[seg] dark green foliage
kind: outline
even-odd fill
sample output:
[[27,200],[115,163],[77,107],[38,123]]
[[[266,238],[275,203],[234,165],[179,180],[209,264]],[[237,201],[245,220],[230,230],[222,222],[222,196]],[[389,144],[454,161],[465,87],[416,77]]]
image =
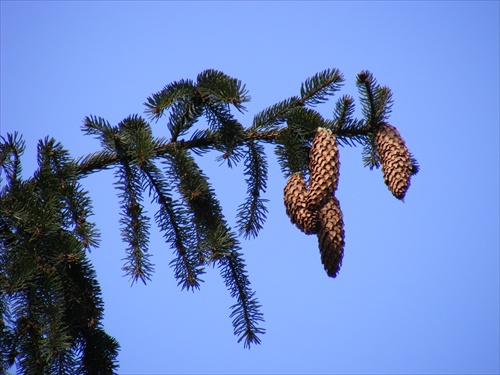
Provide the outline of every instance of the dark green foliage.
[[371,169],[380,167],[380,161],[375,141],[375,133],[377,129],[381,124],[386,122],[391,112],[393,103],[391,90],[387,87],[378,85],[377,81],[369,71],[363,71],[358,74],[356,82],[360,96],[360,100],[362,107],[362,112],[364,116],[366,125],[365,126],[367,136],[363,143],[363,149],[362,154],[364,166]]
[[250,101],[250,97],[246,89],[245,85],[238,80],[228,76],[220,71],[209,69],[199,74],[197,78],[197,88],[202,98],[203,103],[219,105],[224,103],[233,105],[238,110],[242,112],[246,110],[242,103]]
[[[8,134],[6,139],[2,138],[3,142],[0,145],[0,165],[2,167],[7,179],[5,187],[6,190],[15,189],[21,180],[21,174],[22,170],[20,158],[25,149],[25,143],[17,133],[12,134]],[[2,182],[1,175],[0,176],[0,183]]]
[[388,87],[379,85],[371,72],[367,71],[363,71],[358,74],[356,83],[359,91],[362,108],[362,112],[367,122],[372,129],[374,129],[380,124],[387,121],[392,109],[393,100],[392,99],[392,92]]
[[291,109],[302,105],[299,97],[294,96],[288,99],[282,101],[260,112],[256,115],[254,117],[252,128],[252,130],[257,131],[277,131],[280,129],[278,126],[284,123],[286,119],[287,114]]
[[311,146],[311,141],[318,127],[326,127],[327,123],[317,111],[308,108],[300,107],[296,107],[288,112],[286,119],[287,121],[287,127],[281,130],[276,139],[276,154],[280,165],[284,175],[287,178],[294,173],[300,172],[304,175],[308,175],[309,154],[309,150]]
[[[380,166],[374,138],[377,127],[388,119],[392,104],[391,90],[377,84],[371,73],[362,71],[357,78],[363,119],[355,118],[354,98],[341,96],[333,109],[333,119],[325,119],[313,107],[325,102],[340,89],[344,79],[337,69],[328,69],[309,78],[301,85],[298,96],[292,96],[259,112],[247,128],[233,116],[232,110],[245,111],[244,103],[250,100],[246,87],[239,81],[217,70],[205,70],[196,79],[173,82],[147,99],[145,112],[155,123],[166,116],[167,138],[155,138],[150,124],[140,116],[133,114],[114,126],[96,115],[84,118],[83,132],[99,139],[101,149],[74,160],[54,139],[46,139],[38,144],[38,168],[31,179],[22,180],[20,159],[25,146],[20,135],[8,135],[0,141],[0,229],[0,374],[15,362],[21,374],[116,374],[118,344],[102,327],[103,303],[99,286],[86,252],[97,247],[100,233],[89,219],[92,214],[91,201],[79,180],[91,173],[114,168],[121,214],[119,219],[126,252],[123,270],[133,281],[151,281],[154,272],[149,251],[150,219],[145,212],[145,194],[157,208],[154,220],[174,254],[171,264],[175,278],[182,289],[197,290],[209,265],[217,268],[235,304],[229,308],[234,333],[246,348],[261,342],[263,316],[260,305],[251,286],[239,240],[229,225],[209,178],[199,166],[196,159],[209,151],[217,153],[216,161],[231,167],[243,160],[247,192],[235,215],[239,234],[245,238],[256,237],[264,225],[267,212],[265,194],[267,188],[268,170],[265,143],[273,145],[285,178],[296,172],[308,175],[309,153],[312,139],[320,127],[331,129],[341,145],[362,146],[365,164],[371,168]],[[206,128],[196,126],[200,118],[205,120]],[[418,171],[416,160],[412,157],[414,173]]]
[[344,79],[339,70],[335,69],[328,69],[309,78],[302,84],[300,91],[301,100],[303,105],[314,106],[326,102],[329,96],[333,96],[335,92],[339,90]]
[[[375,132],[380,125],[387,122],[392,109],[393,102],[391,90],[388,87],[379,85],[371,72],[367,71],[363,71],[358,74],[356,83],[360,94],[360,99],[362,107],[362,112],[365,118],[366,125],[362,128],[366,135],[365,139],[361,143],[364,147],[362,153],[364,166],[371,169],[380,167],[381,165],[375,141]],[[414,156],[410,153],[413,170],[412,174],[417,174],[419,170],[419,166]]]
[[231,307],[235,335],[239,336],[239,341],[244,340],[247,348],[252,344],[261,342],[257,335],[265,331],[258,327],[258,323],[263,320],[262,315],[259,311],[260,306],[254,297],[254,293],[250,288],[250,284],[245,269],[245,265],[239,252],[239,243],[235,236],[230,230],[223,216],[221,207],[207,179],[186,150],[182,149],[175,149],[169,157],[170,171],[173,180],[178,181],[177,190],[189,208],[196,230],[197,246],[200,262],[206,264],[217,263],[227,287],[232,297],[237,299],[237,303]]
[[[164,113],[164,111],[168,109],[178,102],[184,104],[184,105],[178,107],[180,111],[183,107],[191,107],[194,105],[199,104],[199,98],[195,98],[196,89],[192,80],[180,80],[182,81],[172,83],[164,87],[164,89],[148,98],[146,103],[143,104],[147,107],[145,112],[150,115],[151,118],[158,120]],[[192,116],[191,111],[186,111],[184,116],[179,112],[175,116],[178,120],[176,123],[182,124],[189,123]],[[189,126],[180,127],[178,131],[179,132],[187,130]],[[195,101],[190,101],[191,97],[193,99],[198,99]]]
[[[98,235],[93,224],[88,221],[92,208],[88,197],[79,184],[68,153],[52,139],[46,139],[38,144],[38,157],[39,167],[32,179],[26,181],[10,178],[11,183],[5,186],[0,201],[0,225],[2,308],[1,364],[3,372],[16,361],[19,373],[38,374],[110,374],[115,372],[118,344],[102,329],[103,303],[95,273],[86,257],[85,250],[97,245]],[[84,358],[91,354],[85,350],[90,344],[95,362],[86,363]],[[14,146],[13,138],[3,139],[2,150],[8,145]],[[105,361],[98,362],[95,353],[105,353]],[[12,175],[12,169],[7,167],[6,173]],[[99,340],[91,340],[95,335],[99,335]],[[18,148],[15,154],[19,155],[22,149]]]
[[191,216],[196,231],[197,245],[199,256],[203,263],[209,263],[214,259],[218,258],[224,255],[223,250],[211,244],[209,240],[211,234],[218,228],[220,224],[225,223],[219,203],[215,196],[215,192],[211,187],[206,176],[202,172],[197,165],[194,159],[189,153],[190,152],[181,148],[173,150],[167,157],[169,167],[167,172],[172,181],[176,181],[176,189],[186,205]]
[[160,207],[155,216],[155,220],[159,228],[164,232],[164,236],[166,240],[176,252],[176,257],[171,263],[174,269],[174,273],[179,285],[187,289],[194,288],[198,289],[201,281],[200,276],[203,272],[203,268],[200,263],[198,255],[196,239],[196,233],[191,224],[192,219],[188,211],[180,204],[173,200],[170,190],[169,184],[159,168],[150,161],[141,165],[141,170],[145,178],[145,182],[149,188],[149,194]]
[[334,119],[327,125],[336,135],[337,140],[340,144],[354,147],[358,144],[364,145],[368,140],[367,136],[368,130],[365,120],[357,120],[352,117],[355,109],[354,100],[352,97],[345,95],[338,99],[334,111]]
[[276,147],[275,152],[282,171],[286,179],[287,178],[298,171],[305,175],[308,174],[309,152],[311,141],[300,136],[300,134],[288,128],[281,131],[276,139]]
[[328,69],[313,76],[302,83],[300,90],[300,96],[293,96],[267,108],[255,115],[252,126],[252,129],[256,131],[275,131],[280,130],[279,125],[284,124],[289,116],[289,112],[298,107],[309,106],[314,106],[328,100],[328,97],[334,95],[335,92],[339,90],[344,79],[341,73],[336,69]]
[[226,285],[230,292],[232,297],[237,299],[237,303],[231,306],[231,312],[230,316],[234,329],[234,333],[238,338],[238,342],[244,341],[244,346],[249,349],[252,344],[260,344],[261,340],[258,336],[265,333],[265,329],[259,327],[259,323],[264,321],[263,315],[260,311],[261,306],[255,296],[255,292],[250,289],[250,283],[245,268],[245,264],[242,258],[242,254],[238,252],[239,247],[235,239],[228,235],[226,242],[229,254],[218,262],[221,273]]
[[267,209],[265,203],[269,200],[261,198],[261,193],[265,193],[267,186],[267,161],[263,146],[256,143],[251,139],[247,144],[248,149],[245,155],[245,171],[247,187],[247,196],[245,202],[239,206],[237,215],[238,219],[237,223],[239,228],[239,233],[243,235],[247,238],[251,236],[256,237],[262,228],[266,218]]

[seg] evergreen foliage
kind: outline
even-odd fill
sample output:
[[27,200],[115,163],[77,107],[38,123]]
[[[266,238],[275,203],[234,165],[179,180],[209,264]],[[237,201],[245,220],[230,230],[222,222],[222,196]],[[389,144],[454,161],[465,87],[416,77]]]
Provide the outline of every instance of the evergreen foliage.
[[3,372],[16,361],[19,373],[34,374],[110,374],[117,368],[118,343],[104,331],[101,321],[104,307],[95,273],[85,253],[98,244],[98,234],[93,223],[87,221],[92,211],[89,198],[81,186],[67,151],[53,139],[46,139],[38,143],[38,168],[30,180],[21,181],[19,157],[25,146],[15,134],[4,139],[0,150],[7,182],[3,188],[0,203],[0,237],[1,251],[0,256],[2,297],[1,304],[2,309],[1,362]]
[[[357,77],[363,119],[355,119],[355,99],[345,95],[336,100],[332,119],[325,119],[314,107],[327,101],[340,90],[345,79],[337,69],[327,69],[302,82],[298,95],[287,98],[257,113],[250,126],[245,127],[233,116],[232,109],[243,113],[250,97],[244,84],[220,71],[207,70],[199,74],[195,80],[181,80],[170,84],[145,100],[146,114],[153,122],[165,121],[169,138],[154,138],[150,122],[133,114],[114,126],[101,117],[89,116],[84,119],[83,132],[98,139],[102,149],[76,159],[54,139],[44,139],[38,143],[38,168],[31,178],[23,179],[21,159],[26,144],[18,134],[9,134],[0,139],[0,288],[0,372],[4,372],[15,363],[20,374],[113,374],[117,368],[118,342],[104,331],[102,320],[104,306],[99,285],[86,254],[99,245],[99,231],[89,219],[92,214],[91,199],[79,181],[89,174],[113,168],[121,211],[120,221],[122,238],[125,244],[124,272],[134,284],[139,280],[146,283],[152,279],[154,268],[148,251],[151,220],[144,211],[144,199],[149,198],[157,205],[154,221],[174,253],[171,264],[175,278],[182,289],[199,290],[207,266],[217,267],[234,302],[230,310],[234,333],[245,348],[261,342],[263,315],[255,292],[251,286],[238,236],[228,223],[214,189],[195,159],[208,151],[217,153],[217,161],[231,167],[243,161],[247,193],[236,214],[237,232],[245,238],[256,237],[263,226],[268,212],[264,195],[267,187],[268,167],[265,144],[272,144],[285,179],[297,173],[304,179],[310,174],[310,154],[312,141],[319,128],[328,129],[341,146],[362,146],[364,164],[372,169],[381,166],[374,135],[387,121],[393,104],[390,88],[378,85],[371,72],[361,72]],[[335,277],[341,263],[332,257],[330,276]],[[206,128],[194,127],[202,118],[206,121]],[[412,156],[412,173],[419,171],[416,161]]]

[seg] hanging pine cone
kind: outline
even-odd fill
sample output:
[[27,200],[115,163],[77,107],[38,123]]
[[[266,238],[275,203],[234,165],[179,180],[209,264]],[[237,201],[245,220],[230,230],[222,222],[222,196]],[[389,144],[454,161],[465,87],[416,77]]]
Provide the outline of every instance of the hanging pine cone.
[[414,168],[411,163],[410,153],[403,139],[398,131],[394,126],[384,123],[376,130],[375,138],[378,152],[382,166],[384,181],[393,195],[402,201],[410,185],[410,177],[414,172]]
[[339,272],[342,262],[344,247],[345,243],[344,238],[344,228],[343,217],[338,199],[333,194],[318,213],[318,224],[319,230],[317,234],[322,263],[329,277],[335,278]]
[[284,202],[286,210],[286,213],[294,224],[302,231],[307,234],[313,234],[317,233],[317,216],[316,212],[309,210],[306,205],[307,190],[305,181],[303,177],[300,173],[294,173],[289,179],[284,189]]
[[307,200],[308,207],[313,210],[322,207],[329,199],[338,186],[339,172],[340,165],[339,158],[339,154],[336,137],[329,129],[322,128],[318,128],[315,136],[313,140],[309,155],[310,157],[309,167],[310,173],[309,190]]

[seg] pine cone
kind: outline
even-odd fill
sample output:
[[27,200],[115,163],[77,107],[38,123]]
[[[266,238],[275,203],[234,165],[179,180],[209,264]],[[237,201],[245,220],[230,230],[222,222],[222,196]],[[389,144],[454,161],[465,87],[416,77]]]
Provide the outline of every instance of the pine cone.
[[378,152],[382,166],[383,177],[386,184],[393,195],[402,201],[410,185],[410,178],[413,172],[413,168],[410,157],[410,153],[403,139],[398,131],[394,126],[387,124],[382,124],[376,132],[375,137]]
[[286,210],[286,213],[294,224],[302,231],[306,234],[313,234],[317,233],[317,216],[316,212],[309,210],[306,204],[307,190],[305,181],[303,177],[300,173],[294,173],[289,179],[284,189],[284,202]]
[[307,202],[308,207],[313,210],[322,207],[330,198],[337,189],[338,185],[340,163],[339,160],[339,153],[335,135],[328,129],[322,128],[318,128],[310,150],[310,158],[309,167],[310,173],[309,190]]
[[344,248],[345,243],[344,238],[344,228],[343,217],[338,199],[332,195],[331,197],[321,209],[318,213],[318,224],[319,230],[317,234],[322,263],[329,277],[335,278],[341,268]]

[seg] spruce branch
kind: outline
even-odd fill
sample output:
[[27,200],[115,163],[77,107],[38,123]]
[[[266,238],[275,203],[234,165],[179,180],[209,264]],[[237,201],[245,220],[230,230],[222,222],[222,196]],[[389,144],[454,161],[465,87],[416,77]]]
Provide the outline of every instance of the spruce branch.
[[115,145],[115,137],[118,133],[118,126],[111,126],[108,121],[100,117],[94,116],[88,116],[84,118],[84,123],[82,127],[83,132],[87,135],[92,135],[96,137],[100,142],[103,149],[107,151],[114,152],[115,150],[114,143]]
[[167,172],[172,180],[175,181],[176,187],[185,204],[190,212],[199,241],[198,246],[199,255],[205,262],[209,263],[223,255],[222,250],[211,242],[212,234],[221,224],[225,222],[220,205],[208,180],[187,150],[182,149],[178,149],[167,155],[168,167]]
[[[198,154],[200,154],[209,149],[214,149],[216,144],[220,143],[218,136],[208,130],[199,130],[194,132],[190,140],[164,141],[161,139],[155,142],[154,149],[155,158],[165,158],[175,150],[180,148],[193,151]],[[116,152],[105,150],[95,152],[83,157],[76,159],[75,164],[75,170],[78,175],[86,176],[104,169],[108,169],[114,166],[118,163],[118,156]],[[251,140],[267,142],[273,142],[279,134],[279,131],[257,132],[250,130],[246,130],[240,141],[237,142],[236,146],[241,146]]]
[[223,152],[222,156],[218,158],[218,161],[226,161],[230,167],[240,161],[241,155],[237,147],[241,144],[244,137],[244,130],[242,125],[234,119],[233,115],[230,113],[228,105],[224,104],[220,104],[206,103],[204,111],[209,125],[211,133],[215,136],[215,141],[213,147],[219,151]]
[[357,120],[352,117],[355,109],[354,99],[346,94],[338,100],[335,107],[333,115],[334,115],[333,120],[328,123],[325,127],[331,129],[336,136],[337,141],[341,144],[354,147],[358,144],[365,145],[368,141],[367,137],[370,131],[364,120]]
[[255,296],[255,292],[250,289],[250,283],[245,268],[245,264],[241,257],[241,255],[238,251],[239,247],[236,240],[229,238],[230,252],[228,256],[219,260],[219,266],[221,274],[232,297],[237,299],[237,303],[231,306],[231,311],[230,318],[232,318],[234,333],[238,338],[238,342],[244,341],[244,347],[250,348],[252,344],[261,344],[260,334],[265,334],[265,330],[258,325],[264,321],[263,315],[260,311],[261,306]]
[[366,121],[370,128],[374,130],[382,123],[387,121],[389,115],[390,115],[393,102],[391,90],[387,87],[378,85],[377,81],[371,72],[367,71],[363,71],[358,74],[356,83],[360,95],[360,99],[362,106],[362,111]]
[[279,134],[275,141],[276,142],[275,153],[283,174],[287,178],[293,174],[299,172],[304,175],[308,175],[310,140],[303,137],[298,133],[289,128],[284,128]]
[[112,152],[108,150],[102,150],[100,151],[92,152],[73,161],[75,172],[80,176],[84,177],[92,173],[108,169],[112,167],[116,164],[118,159],[117,154]]
[[245,85],[241,83],[241,81],[231,77],[222,72],[212,69],[208,69],[199,74],[197,78],[197,89],[204,103],[213,103],[217,105],[224,103],[234,106],[238,111],[243,112],[247,109],[241,104],[251,100]]
[[268,168],[265,154],[263,146],[250,140],[247,144],[247,151],[245,154],[245,160],[244,164],[245,168],[244,173],[246,177],[247,191],[247,196],[245,202],[238,207],[237,220],[237,224],[239,228],[239,233],[244,235],[245,239],[251,236],[256,237],[261,229],[266,219],[266,215],[268,211],[265,204],[269,200],[261,198],[261,193],[265,193],[267,186]]
[[40,152],[46,161],[50,165],[50,169],[57,178],[57,183],[60,189],[64,202],[66,216],[65,221],[67,227],[73,226],[73,232],[82,242],[85,249],[90,250],[97,247],[99,240],[99,234],[94,223],[88,221],[89,216],[92,214],[92,208],[91,201],[86,192],[78,181],[71,158],[68,151],[64,149],[62,145],[53,138],[49,139],[47,138],[42,145]]
[[352,118],[355,108],[354,100],[350,95],[345,95],[337,100],[334,110],[333,115],[333,123],[332,130],[337,131],[343,128],[347,124],[348,124],[353,120]]
[[316,74],[308,79],[301,85],[300,94],[300,103],[303,105],[314,106],[326,102],[329,96],[331,96],[340,89],[344,80],[343,76],[338,69],[328,69],[324,71]]
[[317,128],[325,126],[326,122],[319,112],[315,111],[315,110],[303,107],[298,107],[290,110],[287,119],[287,128],[293,132],[299,137],[304,139],[308,139],[312,138],[315,133]]
[[285,122],[287,113],[292,109],[303,105],[303,103],[299,97],[293,95],[293,97],[286,99],[267,108],[258,113],[254,116],[253,123],[251,128],[252,132],[263,132],[274,133],[280,130],[279,126]]
[[170,132],[172,141],[176,141],[178,137],[187,133],[190,129],[198,120],[203,113],[203,107],[201,104],[201,99],[195,95],[191,97],[180,99],[175,103],[172,106],[169,119],[167,123],[167,127]]
[[174,269],[174,275],[182,289],[199,289],[201,280],[200,276],[205,272],[199,263],[198,254],[196,250],[196,236],[190,224],[190,219],[184,209],[172,199],[168,185],[161,172],[152,162],[141,166],[142,173],[146,176],[150,194],[153,198],[161,207],[154,217],[159,227],[164,233],[165,240],[176,250],[176,258],[172,260],[171,265]]
[[147,98],[147,102],[143,103],[146,107],[146,112],[152,120],[153,119],[157,120],[163,115],[165,110],[169,108],[176,103],[180,101],[185,101],[193,97],[196,93],[196,86],[192,80],[181,80],[167,85],[160,91]]
[[369,167],[371,171],[374,168],[380,168],[381,163],[377,149],[377,145],[375,141],[375,137],[373,134],[368,137],[368,141],[365,145],[362,151],[362,158],[364,167]]
[[120,181],[118,188],[123,191],[119,195],[122,201],[121,205],[123,212],[120,221],[122,228],[122,237],[126,243],[128,243],[126,262],[123,269],[133,283],[140,279],[144,284],[151,279],[153,269],[153,265],[149,259],[151,255],[147,254],[149,238],[149,229],[148,218],[143,213],[142,197],[140,194],[139,186],[135,179],[138,178],[137,171],[127,163],[123,161],[123,167],[119,169],[118,177]]
[[[67,167],[68,156],[66,151],[51,138],[38,143],[38,153],[39,168],[32,179],[22,183],[14,194],[0,196],[0,208],[2,229],[0,233],[3,292],[13,309],[8,315],[16,338],[6,353],[10,366],[17,356],[19,371],[39,373],[56,373],[60,371],[76,372],[74,365],[78,356],[85,356],[84,352],[75,349],[86,343],[84,331],[89,329],[89,322],[94,322],[94,327],[99,327],[102,316],[102,301],[99,296],[100,290],[92,269],[85,258],[84,246],[72,229],[72,211],[68,202],[68,188],[58,188],[66,176],[71,180],[71,168]],[[117,344],[106,359],[116,364]],[[93,345],[94,350],[103,351],[102,341]],[[86,372],[94,370],[83,368]],[[74,275],[79,275],[75,281]]]
[[[153,269],[153,265],[150,260],[151,255],[147,253],[149,240],[149,218],[143,213],[144,209],[142,203],[143,182],[140,175],[137,165],[133,162],[131,155],[139,155],[146,154],[148,150],[130,150],[128,140],[133,137],[133,126],[128,119],[119,124],[120,133],[113,136],[114,146],[119,159],[120,165],[115,174],[118,180],[116,184],[121,201],[122,215],[120,222],[122,227],[121,231],[123,240],[128,244],[126,261],[123,269],[130,278],[134,284],[139,278],[146,285],[146,280],[150,280]],[[143,159],[136,157],[136,162]]]
[[[21,136],[16,132],[13,134],[7,134],[7,139],[0,135],[0,173],[3,169],[7,179],[7,184],[6,189],[12,190],[21,179],[22,166],[20,159],[24,152],[25,148],[25,143]],[[0,174],[0,183],[2,182],[1,173]]]
[[262,315],[259,311],[260,306],[253,297],[253,293],[249,288],[250,283],[246,274],[244,262],[240,259],[239,244],[233,233],[229,230],[218,201],[206,178],[186,150],[180,149],[170,158],[171,171],[179,182],[178,189],[193,215],[193,219],[200,239],[200,245],[206,255],[203,260],[208,264],[216,261],[221,270],[221,274],[232,297],[237,299],[237,303],[232,308],[233,326],[236,334],[240,337],[240,341],[245,338],[245,345],[248,346],[252,343],[259,343],[258,334],[264,331],[257,327],[258,322],[263,321]]
[[340,89],[344,79],[341,73],[336,69],[328,69],[308,79],[301,85],[300,96],[293,96],[267,108],[255,115],[251,129],[254,131],[266,131],[271,132],[280,130],[279,125],[283,124],[287,119],[289,112],[296,108],[303,107],[307,105],[312,106],[325,102],[331,96]]
[[[404,150],[404,167],[398,165],[392,144],[380,134],[383,127],[393,129],[386,123],[392,108],[392,94],[389,88],[379,85],[369,71],[360,72],[356,80],[364,119],[354,118],[354,99],[346,95],[339,98],[334,106],[332,119],[325,119],[313,107],[330,99],[342,86],[344,79],[337,69],[327,69],[302,82],[300,93],[266,108],[255,115],[250,126],[246,127],[233,116],[232,110],[245,111],[244,103],[250,100],[246,87],[240,81],[210,68],[199,74],[195,80],[175,81],[147,99],[145,113],[157,121],[168,113],[166,124],[170,137],[155,138],[150,124],[139,115],[131,115],[115,126],[98,116],[85,116],[83,132],[99,139],[101,150],[73,160],[56,140],[47,138],[38,143],[38,168],[31,179],[22,181],[20,158],[26,146],[17,133],[0,138],[0,170],[7,178],[0,191],[0,342],[0,373],[17,360],[22,371],[37,373],[56,372],[110,374],[116,371],[117,342],[102,329],[103,302],[95,275],[85,251],[97,246],[98,232],[89,220],[92,210],[91,201],[79,181],[89,174],[114,167],[122,214],[120,219],[122,238],[127,242],[125,271],[134,281],[150,279],[153,269],[148,252],[150,224],[143,205],[145,191],[158,207],[154,219],[174,253],[171,263],[177,283],[184,289],[199,289],[205,265],[216,265],[231,296],[236,301],[230,308],[234,333],[245,348],[260,343],[260,335],[266,332],[259,325],[264,321],[257,298],[251,288],[238,238],[227,223],[215,191],[193,156],[212,150],[220,152],[216,160],[232,166],[243,159],[247,192],[244,202],[238,207],[237,220],[239,234],[245,237],[257,236],[268,214],[263,196],[267,187],[268,169],[264,143],[272,143],[285,178],[299,172],[303,189],[292,190],[296,202],[308,187],[305,179],[310,173],[311,159],[317,166],[326,161],[330,144],[323,143],[310,157],[311,143],[319,128],[327,129],[339,144],[363,147],[362,155],[365,165],[371,168],[383,166],[384,179],[395,196],[403,199],[396,189],[409,187],[409,176],[418,173],[419,166],[412,154]],[[329,209],[322,215],[336,225],[339,212]],[[317,184],[333,186],[329,175],[320,171],[325,180]],[[331,228],[324,227],[320,237],[326,239]],[[203,116],[208,127],[194,126]],[[393,130],[392,136],[401,146],[404,142]],[[385,163],[379,152],[385,154]]]

